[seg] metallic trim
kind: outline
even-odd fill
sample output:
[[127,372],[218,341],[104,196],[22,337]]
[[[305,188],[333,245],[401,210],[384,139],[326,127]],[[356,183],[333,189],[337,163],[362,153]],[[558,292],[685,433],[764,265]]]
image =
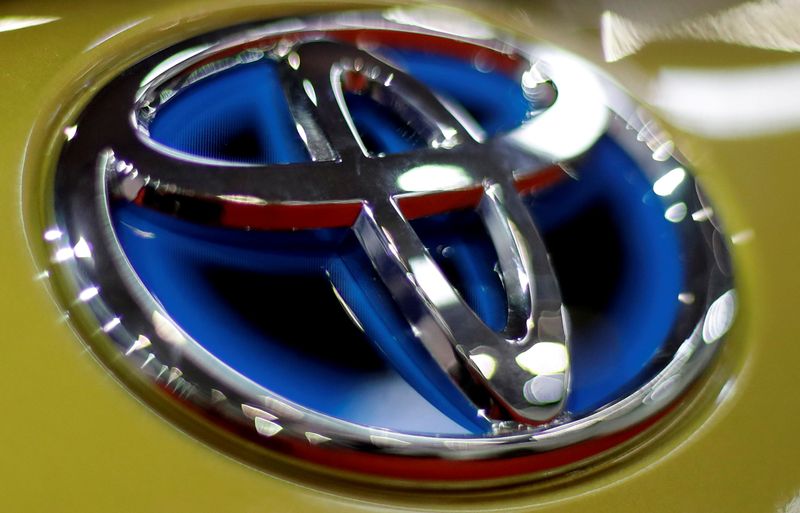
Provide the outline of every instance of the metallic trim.
[[[577,98],[553,94],[579,79],[571,71],[586,73],[589,66],[550,48],[529,46],[497,33],[494,38],[460,37],[447,30],[413,27],[383,13],[350,13],[283,23],[273,22],[218,32],[176,45],[142,61],[100,90],[69,132],[55,175],[56,224],[48,230],[54,265],[71,278],[74,300],[88,306],[121,355],[151,381],[205,411],[235,432],[248,431],[266,446],[279,451],[305,454],[313,461],[325,461],[332,450],[349,456],[336,463],[382,456],[374,471],[395,477],[405,475],[391,464],[421,457],[469,462],[474,476],[517,473],[540,467],[525,458],[634,428],[670,406],[709,364],[732,320],[735,302],[726,243],[700,190],[678,160],[668,139],[606,77],[592,74],[608,104],[602,127],[571,155],[553,156],[536,149],[529,134]],[[226,202],[248,197],[260,203],[294,205],[359,203],[362,207],[353,229],[410,323],[419,328],[421,341],[466,394],[496,420],[494,432],[482,437],[426,436],[352,424],[291,403],[252,382],[216,359],[177,326],[137,278],[113,231],[109,209],[109,193],[132,200],[148,189],[163,195]],[[568,368],[555,373],[560,390],[551,404],[532,404],[523,387],[532,376],[519,373],[515,358],[541,342],[561,347],[567,364],[568,331],[556,282],[539,235],[516,191],[520,181],[558,165],[568,168],[604,132],[625,147],[657,185],[679,168],[682,174],[674,185],[661,187],[671,203],[684,205],[689,215],[674,219],[689,270],[684,301],[668,341],[650,369],[651,379],[641,388],[582,419],[561,410],[569,387]],[[280,58],[290,107],[298,125],[304,129],[314,163],[279,166],[240,165],[195,158],[158,145],[148,137],[148,124],[163,101],[211,73],[260,58]],[[547,98],[542,107],[555,106],[511,133],[485,141],[476,130],[402,71],[354,47],[296,36],[356,27],[416,33],[472,43],[533,62],[521,81],[532,88],[532,98]],[[421,192],[403,189],[399,177],[421,165],[456,166],[465,177],[452,190],[480,187],[483,193],[478,209],[498,251],[509,302],[508,324],[503,333],[493,333],[467,307],[432,260],[398,208],[398,201]],[[370,156],[360,141],[339,95],[340,74],[361,72],[368,63],[367,78],[407,109],[421,131],[429,134],[430,148],[400,155]],[[483,376],[469,356],[488,347],[500,361],[496,378]],[[492,461],[524,461],[505,470],[486,470]],[[368,166],[375,181],[359,179],[360,166]],[[304,89],[305,80],[315,89],[316,103]],[[552,66],[547,80],[540,71],[547,60]],[[443,470],[440,479],[456,479]]]

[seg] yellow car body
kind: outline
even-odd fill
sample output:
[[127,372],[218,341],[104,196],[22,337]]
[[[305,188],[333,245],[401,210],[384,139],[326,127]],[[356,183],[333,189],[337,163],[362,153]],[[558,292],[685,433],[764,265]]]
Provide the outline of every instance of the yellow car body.
[[[118,381],[87,348],[85,322],[66,315],[48,275],[48,258],[41,236],[51,213],[48,194],[62,137],[61,129],[110,78],[143,57],[190,36],[240,22],[335,9],[386,6],[387,2],[323,2],[175,0],[124,2],[34,0],[29,2],[5,2],[0,8],[0,179],[3,286],[0,312],[4,349],[0,364],[0,437],[3,441],[0,511],[149,512],[177,511],[284,512],[492,511],[593,512],[800,512],[800,406],[794,363],[800,360],[800,316],[794,311],[800,297],[800,215],[796,210],[800,143],[800,118],[780,111],[781,91],[800,90],[800,59],[789,43],[768,45],[744,30],[742,38],[717,29],[706,12],[690,12],[688,18],[700,21],[681,25],[681,17],[654,9],[649,23],[590,4],[567,8],[554,3],[469,2],[458,6],[508,30],[570,50],[598,64],[666,123],[678,147],[687,155],[725,221],[735,265],[739,303],[738,319],[715,363],[674,412],[630,446],[566,474],[505,487],[448,490],[390,486],[379,479],[337,480],[311,471],[287,470],[283,464],[251,466],[238,457],[243,448],[208,427],[189,428],[191,435],[157,412]],[[691,116],[692,98],[685,87],[697,87],[698,99],[719,96],[745,77],[756,78],[731,110],[744,112],[727,125]],[[621,54],[609,56],[608,26],[611,22],[634,43]],[[738,7],[716,3],[706,10],[727,15]],[[780,13],[800,24],[800,17],[788,2]],[[764,105],[761,117],[749,107]],[[684,87],[682,97],[672,87]]]

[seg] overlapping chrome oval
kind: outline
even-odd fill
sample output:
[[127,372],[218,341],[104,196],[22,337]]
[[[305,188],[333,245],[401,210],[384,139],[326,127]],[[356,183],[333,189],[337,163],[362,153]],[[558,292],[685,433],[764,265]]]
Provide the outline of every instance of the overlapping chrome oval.
[[[359,13],[258,24],[204,36],[172,47],[140,62],[102,88],[73,125],[65,128],[66,139],[55,177],[55,224],[45,233],[55,265],[70,281],[71,304],[80,303],[91,309],[99,327],[131,368],[236,432],[244,428],[271,449],[305,455],[311,461],[330,462],[330,454],[348,454],[336,465],[362,472],[368,467],[391,477],[423,478],[423,467],[435,469],[443,480],[464,478],[449,462],[469,462],[474,479],[533,472],[568,462],[545,464],[535,458],[575,444],[596,442],[594,452],[605,450],[607,434],[632,433],[675,401],[708,365],[733,318],[735,299],[726,246],[709,205],[664,134],[613,84],[577,59],[559,51],[520,42],[466,17],[460,34],[452,18],[444,30],[410,24],[413,14]],[[111,196],[147,204],[148,193],[179,204],[182,199],[212,203],[239,202],[290,207],[352,204],[359,212],[352,229],[419,340],[442,369],[493,424],[493,430],[482,436],[430,436],[353,424],[290,402],[228,368],[181,329],[141,282],[128,261],[113,229],[109,207]],[[611,137],[637,161],[667,204],[666,214],[679,233],[690,278],[681,297],[681,309],[660,354],[651,363],[649,378],[640,388],[587,415],[577,418],[563,408],[569,392],[569,325],[547,251],[517,191],[521,185],[579,159],[602,136]],[[185,88],[222,70],[261,58],[279,63],[289,108],[314,162],[263,166],[209,160],[180,153],[154,142],[147,128],[160,107]],[[510,133],[487,138],[465,118],[405,72],[357,45],[327,40],[323,34],[353,28],[417,33],[460,41],[519,57],[528,67],[521,80],[535,105],[531,120]],[[495,333],[469,308],[435,263],[398,206],[403,198],[479,189],[478,211],[497,251],[509,308],[506,329]],[[396,155],[371,155],[361,141],[341,97],[341,76],[360,73],[379,95],[390,96],[417,131],[426,135],[428,148]],[[404,178],[424,165],[458,170],[452,183],[432,182],[429,188],[406,188]],[[418,472],[393,469],[392,462],[422,458]],[[195,222],[216,223],[212,214],[196,219],[176,209],[175,213]],[[498,471],[497,461],[517,462]],[[480,363],[491,357],[491,374]]]

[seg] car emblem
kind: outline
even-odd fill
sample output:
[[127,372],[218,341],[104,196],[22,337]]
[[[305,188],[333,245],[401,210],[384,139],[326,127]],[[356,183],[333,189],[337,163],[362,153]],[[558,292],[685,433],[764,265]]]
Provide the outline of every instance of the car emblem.
[[[66,303],[83,329],[92,347],[122,378],[151,402],[180,416],[187,429],[210,437],[199,427],[205,421],[222,428],[247,460],[267,465],[280,453],[362,475],[376,473],[405,480],[469,481],[524,477],[565,467],[606,451],[644,431],[674,406],[708,365],[733,318],[735,302],[727,250],[712,209],[666,135],[606,78],[575,58],[555,50],[523,44],[472,19],[415,25],[412,10],[383,13],[356,13],[247,25],[196,38],[144,59],[101,88],[72,125],[63,129],[66,138],[54,179],[54,219],[45,236]],[[319,264],[346,314],[414,390],[472,431],[467,433],[431,432],[338,416],[266,386],[204,345],[204,333],[194,332],[173,314],[169,297],[176,292],[167,273],[157,284],[140,268],[125,241],[128,232],[145,239],[158,236],[120,220],[119,208],[221,238],[267,237],[267,245],[293,245],[305,233],[351,233],[368,266]],[[613,145],[619,168],[637,170],[621,182],[646,184],[623,194],[659,212],[656,221],[640,221],[641,231],[666,230],[671,263],[652,277],[679,291],[662,308],[671,312],[666,321],[642,315],[640,321],[664,332],[656,351],[635,357],[617,349],[621,359],[639,359],[600,404],[576,407],[587,387],[572,377],[572,362],[587,366],[573,337],[558,278],[528,199],[562,184],[588,182],[579,169],[588,152],[602,144]],[[189,151],[158,136],[158,126],[168,110],[203,85],[257,63],[268,66],[281,93],[272,109],[285,109],[290,129],[270,127],[272,137],[295,138],[305,155],[289,155],[291,143],[272,144],[276,154],[250,160]],[[432,248],[417,223],[465,209],[476,213],[488,240],[481,249],[495,255],[496,269],[479,271],[497,277],[502,319],[490,320],[443,266],[448,248]],[[524,113],[517,127],[487,129],[474,113],[417,74],[439,59],[468,62],[470,70],[515,83]],[[369,139],[349,104],[353,96],[389,113],[383,119],[397,119],[413,145],[389,151]],[[374,289],[378,321],[365,326],[369,308],[342,285],[342,272]],[[310,324],[318,317],[307,297],[297,307]],[[596,372],[613,376],[623,363],[606,362]],[[328,342],[339,347],[349,341],[333,332]],[[299,394],[326,394],[310,385]],[[255,83],[252,94],[272,95]]]

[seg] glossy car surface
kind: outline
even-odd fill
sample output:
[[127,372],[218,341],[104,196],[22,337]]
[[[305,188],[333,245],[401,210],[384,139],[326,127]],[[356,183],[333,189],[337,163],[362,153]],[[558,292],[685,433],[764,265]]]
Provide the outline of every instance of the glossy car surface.
[[[800,477],[797,467],[800,415],[793,368],[800,352],[795,340],[800,321],[793,311],[800,285],[796,264],[800,251],[794,207],[800,121],[791,92],[800,85],[800,65],[787,42],[779,52],[752,33],[780,20],[772,10],[748,11],[738,20],[741,34],[708,30],[707,13],[719,13],[716,28],[741,11],[720,1],[708,6],[638,9],[621,2],[604,15],[600,6],[565,7],[554,4],[472,3],[461,6],[506,29],[571,50],[598,64],[666,121],[678,147],[689,157],[731,234],[740,303],[738,321],[716,363],[673,413],[635,444],[572,473],[523,485],[485,490],[405,489],[374,482],[349,482],[276,465],[257,470],[203,443],[200,439],[247,459],[225,436],[188,418],[172,418],[195,436],[189,436],[136,399],[88,351],[74,329],[86,320],[66,318],[47,276],[48,257],[41,238],[49,214],[48,189],[61,141],[61,127],[115,74],[145,56],[191,35],[239,22],[334,9],[388,4],[253,2],[176,1],[122,5],[94,1],[68,6],[54,2],[6,3],[0,10],[1,91],[0,162],[4,244],[0,249],[4,283],[2,303],[5,349],[1,372],[4,452],[0,501],[3,511],[341,511],[443,510],[464,511],[797,511]],[[664,29],[655,33],[649,25],[662,19]],[[783,18],[797,16],[789,6],[779,13]],[[690,31],[680,22],[699,19]]]

